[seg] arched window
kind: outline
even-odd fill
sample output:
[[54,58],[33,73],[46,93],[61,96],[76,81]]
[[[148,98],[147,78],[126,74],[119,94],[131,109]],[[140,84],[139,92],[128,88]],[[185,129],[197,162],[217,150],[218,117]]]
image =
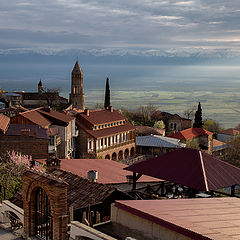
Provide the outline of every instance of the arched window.
[[51,213],[50,202],[46,193],[43,189],[39,187],[36,192],[35,211],[35,235],[40,237],[42,239],[48,240],[52,240],[53,238],[53,222]]

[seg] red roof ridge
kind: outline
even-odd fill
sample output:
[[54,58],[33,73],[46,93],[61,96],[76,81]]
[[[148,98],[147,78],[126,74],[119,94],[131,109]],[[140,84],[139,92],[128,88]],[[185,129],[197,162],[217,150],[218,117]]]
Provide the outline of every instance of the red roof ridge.
[[207,191],[209,191],[208,183],[207,180],[205,167],[203,158],[202,153],[199,149],[198,153],[199,152],[200,159],[203,172],[203,174],[205,185]]

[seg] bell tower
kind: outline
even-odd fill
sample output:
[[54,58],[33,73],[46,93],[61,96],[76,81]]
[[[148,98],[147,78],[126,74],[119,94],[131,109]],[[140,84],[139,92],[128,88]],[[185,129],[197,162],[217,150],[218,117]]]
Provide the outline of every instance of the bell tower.
[[77,60],[72,71],[71,88],[70,98],[70,102],[73,106],[75,108],[83,110],[85,109],[85,95],[83,92],[83,74],[78,62]]

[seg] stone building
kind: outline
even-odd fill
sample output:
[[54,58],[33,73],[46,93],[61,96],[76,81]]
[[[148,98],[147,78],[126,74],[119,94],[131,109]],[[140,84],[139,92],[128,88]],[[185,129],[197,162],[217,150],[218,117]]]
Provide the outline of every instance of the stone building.
[[22,95],[22,104],[24,107],[31,108],[35,108],[39,107],[48,106],[57,108],[61,109],[66,107],[68,104],[68,99],[64,98],[59,95],[59,91],[56,89],[50,89],[45,91],[43,85],[42,81],[40,80],[38,84],[38,92],[23,92],[19,93]]
[[[11,124],[21,125],[25,125],[29,126],[28,128],[33,125],[43,129],[47,130],[49,145],[49,153],[55,153],[58,157],[63,158],[67,158],[74,157],[75,153],[75,141],[74,139],[77,135],[75,124],[75,118],[69,115],[55,111],[50,108],[40,108],[31,110],[20,113],[11,119]],[[31,144],[29,147],[31,148]]]
[[69,96],[70,102],[71,103],[73,108],[84,110],[85,108],[85,95],[83,92],[83,74],[78,62],[77,60],[72,71],[71,88],[71,92]]
[[182,131],[173,133],[169,135],[168,136],[168,137],[178,139],[183,143],[187,143],[194,142],[199,145],[200,149],[205,150],[210,154],[212,153],[213,149],[213,133],[206,130],[202,128],[190,128]]
[[8,128],[5,133],[6,134],[0,134],[0,152],[13,151],[18,152],[24,155],[27,155],[32,156],[33,159],[43,158],[47,158],[48,156],[48,152],[49,138],[47,134],[47,130],[36,125],[31,125],[21,124],[23,125],[15,124],[10,124]]
[[109,159],[116,160],[120,160],[135,156],[136,142],[136,132],[135,127],[126,120],[118,111],[114,110],[111,105],[108,110],[91,110],[85,109],[85,111],[77,114],[76,117],[76,124],[78,128],[79,132],[76,148],[77,157],[91,157],[96,158],[96,157]]

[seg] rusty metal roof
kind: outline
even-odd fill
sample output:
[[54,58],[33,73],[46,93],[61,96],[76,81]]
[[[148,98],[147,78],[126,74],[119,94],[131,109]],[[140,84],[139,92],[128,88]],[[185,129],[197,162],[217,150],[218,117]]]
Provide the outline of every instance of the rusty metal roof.
[[174,183],[179,184],[193,188],[199,190],[209,191],[210,190],[216,190],[225,187],[231,186],[236,184],[240,184],[240,169],[216,158],[202,151],[194,149],[185,148],[181,148],[172,152],[167,153],[163,155],[140,162],[134,164],[125,168],[127,170],[134,172],[139,173],[157,178],[166,180]]

